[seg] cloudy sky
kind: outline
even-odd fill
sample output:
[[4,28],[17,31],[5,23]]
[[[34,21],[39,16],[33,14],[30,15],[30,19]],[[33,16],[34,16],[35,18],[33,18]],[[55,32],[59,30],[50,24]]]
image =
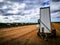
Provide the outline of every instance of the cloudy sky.
[[38,21],[36,20],[39,19],[39,13],[40,15],[39,10],[39,8],[43,6],[43,7],[47,7],[50,6],[51,14],[51,21],[54,22],[60,22],[60,7],[59,3],[60,5],[60,0],[0,0],[0,22],[3,23],[7,23],[20,22],[30,22],[34,23]]

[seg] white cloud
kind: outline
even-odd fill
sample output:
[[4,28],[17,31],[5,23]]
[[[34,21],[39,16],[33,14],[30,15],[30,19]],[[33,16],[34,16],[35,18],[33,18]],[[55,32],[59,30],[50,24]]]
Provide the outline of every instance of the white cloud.
[[31,10],[26,10],[22,12],[26,14],[29,13],[27,14],[31,13]]
[[0,15],[0,23],[5,23],[10,21],[7,19],[3,19],[7,16],[4,16]]
[[[60,2],[53,2],[51,1],[50,5],[51,9],[50,7],[51,10],[51,14],[52,22],[55,21],[57,21],[56,18],[59,19],[58,17],[60,17],[60,12],[57,10],[60,10]],[[58,12],[53,12],[56,11]]]
[[[4,21],[11,22],[35,22],[30,20],[35,20],[36,22],[39,17],[39,7],[34,9],[28,10],[26,10],[22,11],[26,14],[23,16],[19,15],[15,15],[8,16],[8,19],[3,19]],[[8,13],[12,13],[16,14],[14,13],[16,12],[17,13],[19,11],[15,11],[15,12],[13,11],[15,10],[10,10],[12,11]],[[15,20],[15,19],[19,19],[20,20]],[[27,13],[28,13],[28,14],[27,15]],[[2,15],[2,17],[3,17],[3,16]]]
[[17,14],[17,13],[22,11],[22,9],[23,11],[26,5],[25,3],[20,4],[18,3],[13,3],[11,6],[12,10],[7,11],[7,13],[10,13]]
[[3,2],[5,0],[0,0],[0,2]]
[[8,7],[9,6],[5,5],[0,9],[7,9]]
[[19,12],[18,10],[10,10],[6,13],[10,13],[15,14]]
[[51,9],[50,7],[51,11],[58,10],[60,9],[60,2],[51,2],[50,5]]
[[21,3],[20,5],[20,3],[16,3],[7,1],[7,4],[3,4],[5,5],[1,7],[3,8],[0,8],[1,9],[12,9],[4,12],[8,13],[12,13],[15,14],[23,10],[24,10],[24,9],[26,5],[25,3]]
[[60,16],[60,12],[54,12],[56,13],[52,13],[51,16],[52,18],[56,18]]
[[[5,12],[5,13],[12,13],[12,14],[16,14],[16,15],[10,15],[10,16],[8,16],[8,19],[4,19],[5,18],[5,16],[0,16],[1,17],[0,21],[3,20],[2,22],[6,21],[5,22],[7,21],[7,22],[30,22],[30,21],[33,22],[34,20],[37,21],[37,19],[39,19],[39,14],[40,14],[40,8],[42,5],[40,5],[39,1],[41,2],[46,2],[50,0],[39,0],[37,1],[37,0],[33,0],[31,1],[29,0],[29,1],[27,0],[22,3],[18,3],[18,2],[10,2],[10,1],[6,1],[8,3],[3,6],[2,9],[12,9]],[[55,3],[55,2],[51,2],[50,6],[51,6],[51,9],[53,11],[53,10],[57,10],[60,9],[60,2],[57,2]],[[52,17],[56,17],[59,16],[60,13],[56,12],[56,13],[51,13],[51,15]],[[48,7],[49,5],[46,5],[44,7]],[[18,13],[22,13],[22,14],[18,15]],[[26,10],[25,8],[27,8]],[[28,5],[28,4],[30,4]],[[57,6],[57,5],[59,5]],[[32,2],[33,1],[33,2]],[[37,2],[38,2],[38,3]],[[16,20],[17,19],[17,20]]]

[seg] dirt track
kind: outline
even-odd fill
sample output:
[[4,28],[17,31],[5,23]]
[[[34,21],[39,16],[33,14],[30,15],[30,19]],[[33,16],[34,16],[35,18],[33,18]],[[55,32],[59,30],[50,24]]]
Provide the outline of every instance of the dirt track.
[[55,39],[49,39],[46,43],[46,41],[37,36],[37,29],[36,25],[32,25],[24,26],[20,27],[22,26],[17,27],[13,27],[9,28],[0,29],[0,45],[60,45],[60,23],[53,23],[53,27],[57,29],[57,31],[56,29],[58,37]]

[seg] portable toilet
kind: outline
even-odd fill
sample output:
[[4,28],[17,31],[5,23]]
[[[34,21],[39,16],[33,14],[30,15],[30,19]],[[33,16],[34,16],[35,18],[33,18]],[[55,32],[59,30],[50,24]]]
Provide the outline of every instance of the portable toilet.
[[38,20],[39,28],[38,35],[43,34],[41,33],[52,35],[52,33],[53,32],[54,32],[53,34],[56,35],[56,30],[55,33],[54,30],[52,31],[51,26],[51,18],[50,11],[50,7],[41,7],[40,10],[40,18]]

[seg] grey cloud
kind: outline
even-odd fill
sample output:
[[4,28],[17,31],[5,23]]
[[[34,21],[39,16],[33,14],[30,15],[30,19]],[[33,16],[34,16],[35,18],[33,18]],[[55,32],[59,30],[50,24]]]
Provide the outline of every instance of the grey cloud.
[[12,3],[9,3],[6,1],[2,2],[0,2],[0,8],[1,8],[5,5],[10,6],[8,5],[12,5]]
[[17,19],[13,19],[16,20],[21,20],[19,18],[15,18]]
[[16,2],[23,3],[24,0],[5,0],[7,1]]
[[60,12],[60,2],[52,2],[50,3],[51,11],[52,13],[59,12]]
[[0,13],[5,13],[5,10],[0,9]]
[[60,10],[55,10],[51,11],[51,13],[53,13],[60,12]]
[[16,15],[19,15],[24,16],[26,14],[22,12],[23,13],[20,12],[15,14],[13,13],[5,13],[4,16]]
[[0,9],[0,14],[5,15],[3,16],[12,15],[14,14],[8,14],[7,11],[11,10],[9,9]]
[[6,19],[10,19],[7,17],[3,18]]
[[55,17],[58,18],[60,18],[60,16]]
[[0,2],[0,8],[3,8],[1,7],[5,5],[5,2]]
[[29,4],[34,4],[32,5],[40,4],[42,2],[39,0],[25,0],[24,3]]
[[27,10],[29,10],[36,7],[39,7],[39,5],[41,1],[39,0],[28,0],[30,1],[27,0],[6,0],[5,4],[3,4],[8,6],[7,9],[1,10],[1,13],[4,13],[2,14],[6,16],[11,15],[26,15],[28,13],[25,14],[23,11],[22,13],[18,12],[17,14],[7,13],[9,10],[14,10],[12,9],[13,7],[9,7],[10,4],[12,6],[13,4],[12,3],[8,3],[7,1],[16,2],[23,2],[24,1],[25,4],[26,2],[26,8],[25,6],[24,11]]
[[60,0],[51,0],[54,2],[59,2]]
[[7,14],[2,14],[5,16],[16,15],[11,13],[5,13]]

